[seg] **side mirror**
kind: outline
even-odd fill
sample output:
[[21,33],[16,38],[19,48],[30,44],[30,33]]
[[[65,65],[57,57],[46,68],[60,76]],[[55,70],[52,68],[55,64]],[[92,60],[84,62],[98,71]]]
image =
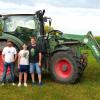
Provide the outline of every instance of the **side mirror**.
[[43,10],[39,10],[35,12],[35,13],[39,19],[39,21],[43,21],[43,17],[45,13],[45,10],[41,11]]
[[43,21],[46,22],[47,22],[47,17],[43,17]]
[[43,17],[43,21],[48,23],[49,27],[50,25],[51,27],[52,19],[48,17]]
[[49,26],[51,26],[51,20],[49,20]]
[[45,13],[45,9],[43,9],[43,16]]

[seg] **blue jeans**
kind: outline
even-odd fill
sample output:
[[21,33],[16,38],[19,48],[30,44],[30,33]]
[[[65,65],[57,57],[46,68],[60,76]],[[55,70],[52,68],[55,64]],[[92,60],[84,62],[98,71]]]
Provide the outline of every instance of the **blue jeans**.
[[38,63],[30,63],[30,72],[31,74],[34,73],[35,69],[37,73],[37,74],[41,75],[41,68],[40,68]]
[[10,73],[12,81],[13,83],[14,81],[14,62],[9,63],[5,62],[4,65],[4,70],[2,78],[2,82],[5,82],[6,80],[6,75],[8,67],[10,67]]

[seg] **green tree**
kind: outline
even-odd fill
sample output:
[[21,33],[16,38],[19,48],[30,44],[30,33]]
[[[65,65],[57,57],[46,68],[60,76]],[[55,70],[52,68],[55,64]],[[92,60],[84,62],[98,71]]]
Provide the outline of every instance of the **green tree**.
[[100,36],[96,36],[98,37],[95,37],[96,41],[100,44]]

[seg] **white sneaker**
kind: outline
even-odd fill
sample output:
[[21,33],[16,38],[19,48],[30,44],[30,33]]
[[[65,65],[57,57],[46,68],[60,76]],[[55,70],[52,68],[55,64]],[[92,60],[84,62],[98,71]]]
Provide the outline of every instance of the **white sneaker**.
[[4,86],[5,84],[6,83],[2,83],[1,86]]
[[13,83],[11,84],[14,86],[17,84]]
[[27,83],[24,83],[24,86],[27,87]]
[[20,81],[18,84],[18,87],[22,86],[21,85]]

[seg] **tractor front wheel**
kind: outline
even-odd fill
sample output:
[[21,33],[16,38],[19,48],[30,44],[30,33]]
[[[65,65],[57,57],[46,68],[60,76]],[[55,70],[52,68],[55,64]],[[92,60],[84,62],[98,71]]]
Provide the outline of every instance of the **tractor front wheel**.
[[60,51],[56,53],[52,56],[51,61],[50,69],[51,73],[52,76],[55,81],[65,83],[74,83],[78,80],[80,76],[78,75],[80,75],[79,72],[78,65],[72,54],[67,52],[68,51]]

